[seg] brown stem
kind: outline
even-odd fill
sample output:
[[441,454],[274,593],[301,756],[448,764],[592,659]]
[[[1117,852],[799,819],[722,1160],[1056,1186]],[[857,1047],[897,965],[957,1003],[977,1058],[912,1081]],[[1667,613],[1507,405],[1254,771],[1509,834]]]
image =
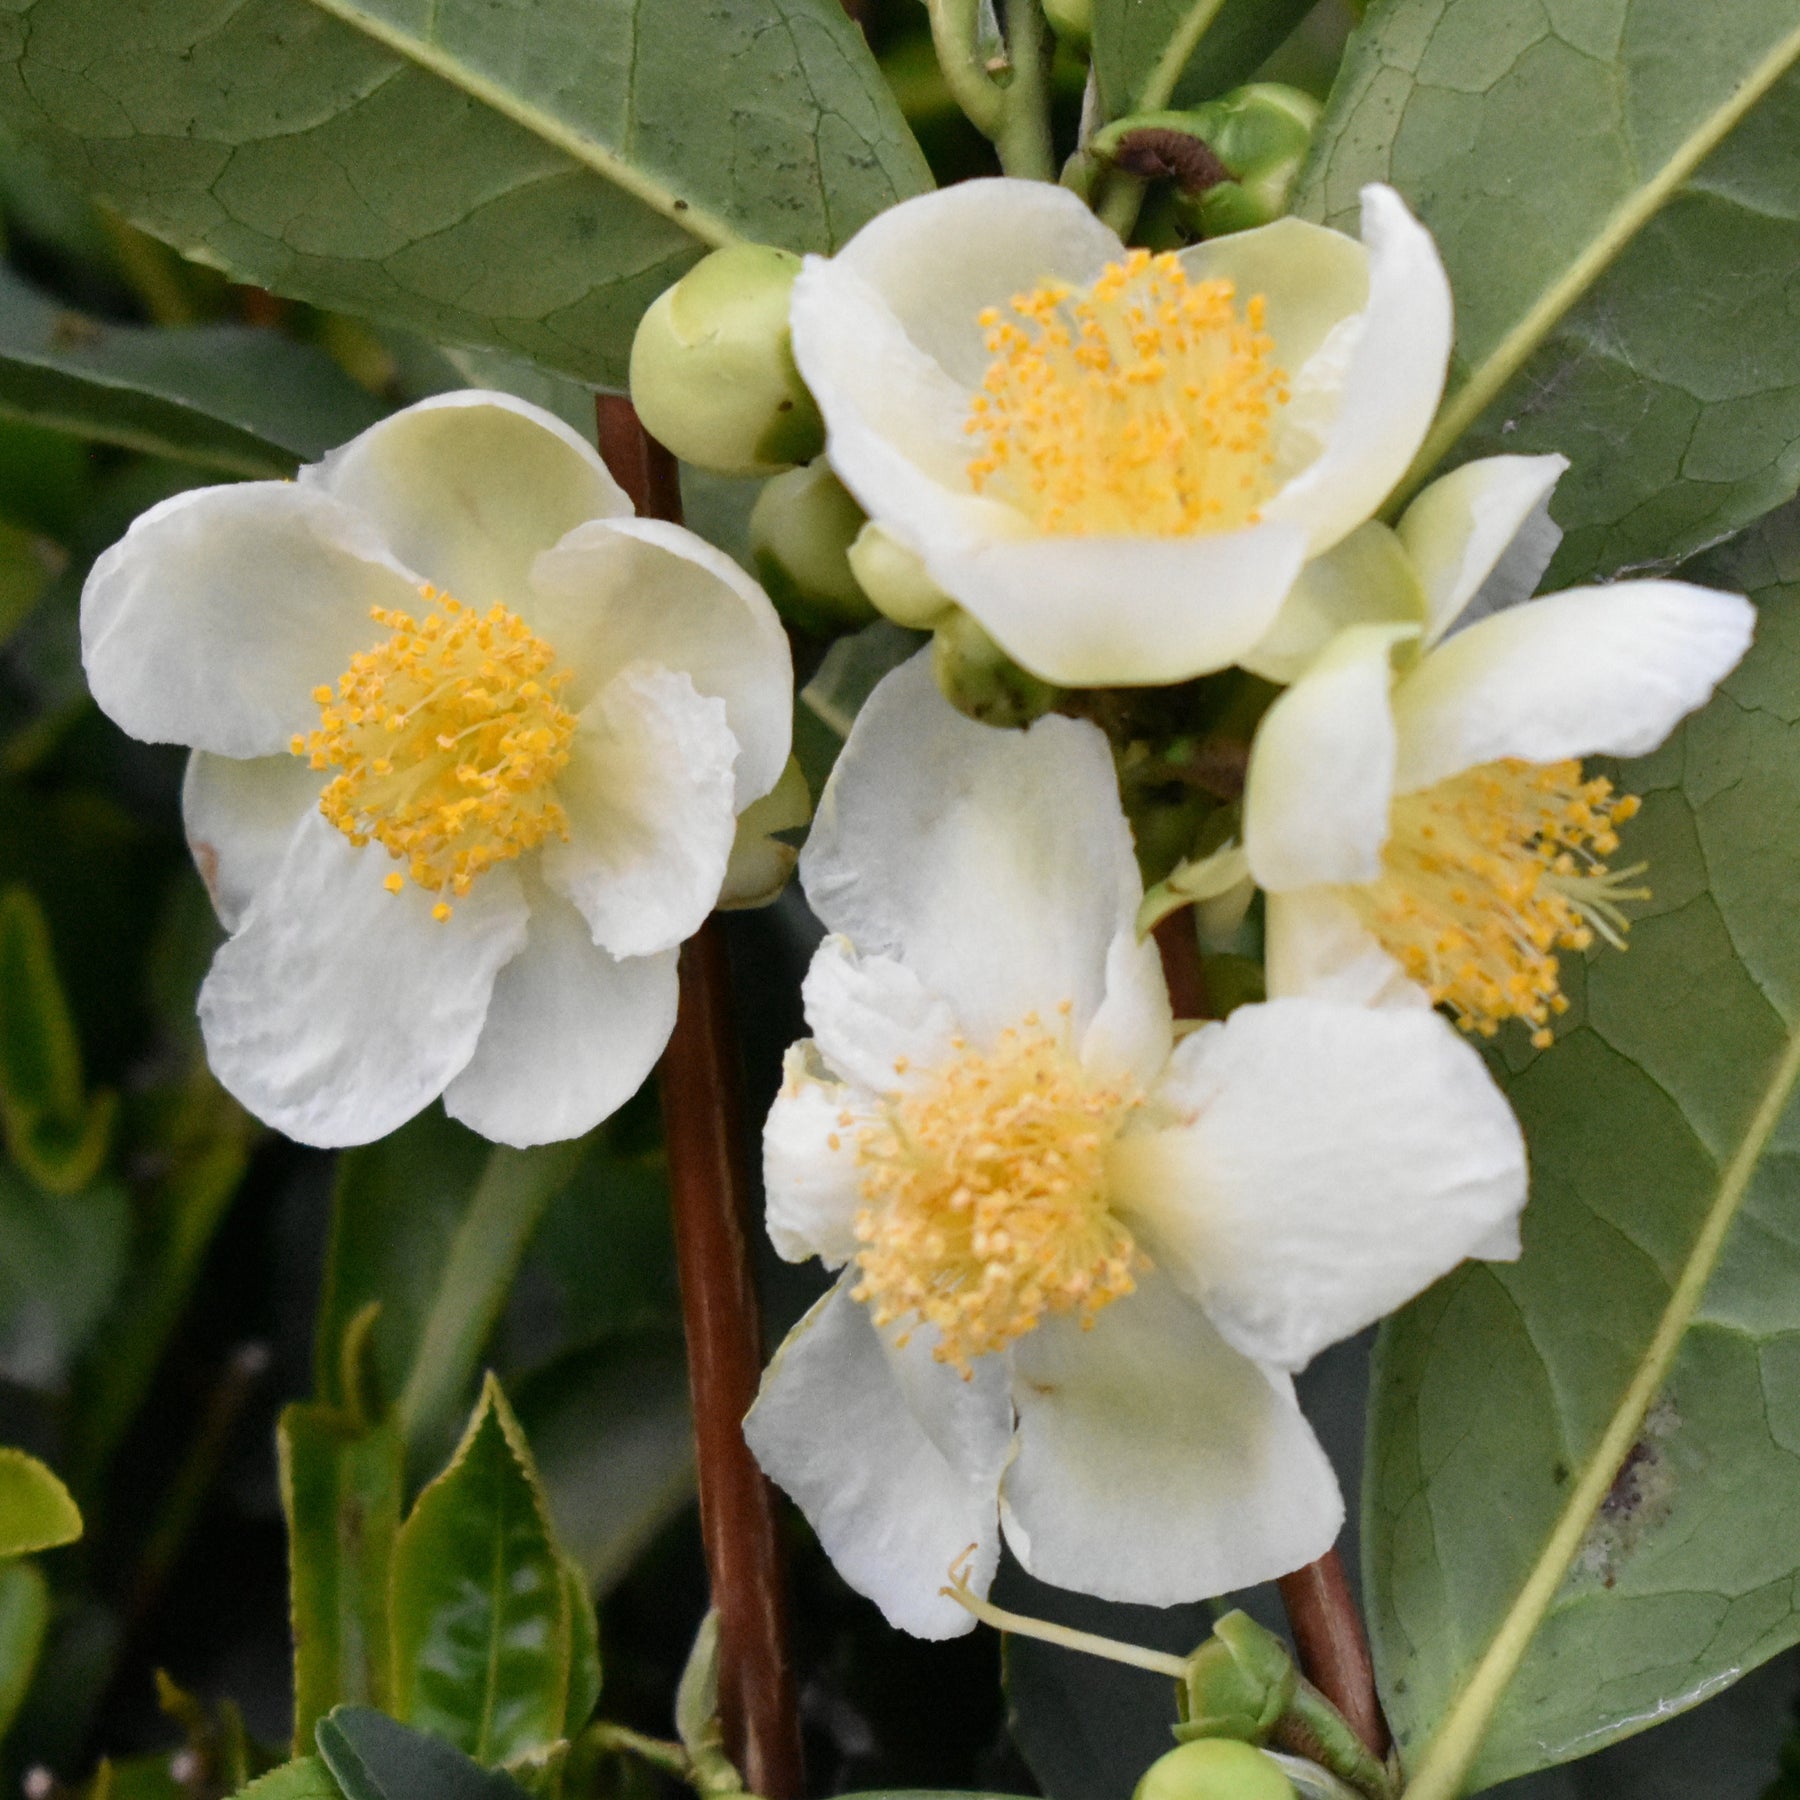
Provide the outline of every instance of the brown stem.
[[[1338,1552],[1333,1548],[1318,1560],[1280,1579],[1278,1585],[1304,1675],[1328,1698],[1376,1756],[1385,1756],[1390,1740],[1375,1685],[1373,1667],[1364,1629]],[[1185,908],[1163,919],[1154,930],[1177,1019],[1206,1018],[1208,1013],[1204,974],[1191,916]]]
[[[762,1363],[759,1311],[752,1277],[749,1185],[744,1156],[743,1111],[725,944],[715,918],[681,949],[679,1014],[659,1072],[695,1428],[701,1525],[713,1598],[720,1624],[720,1712],[728,1752],[752,1792],[769,1800],[798,1800],[804,1781],[795,1684],[787,1650],[785,1583],[771,1489],[745,1444],[740,1422],[755,1397]],[[603,396],[597,404],[601,455],[643,516],[680,520],[678,472],[675,460],[643,431],[628,400]]]

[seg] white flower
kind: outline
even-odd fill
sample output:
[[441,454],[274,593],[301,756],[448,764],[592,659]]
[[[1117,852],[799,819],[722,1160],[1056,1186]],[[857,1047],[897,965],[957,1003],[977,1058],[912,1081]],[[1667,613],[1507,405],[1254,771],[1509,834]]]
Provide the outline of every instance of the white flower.
[[791,672],[785,638],[765,595],[726,558],[677,526],[638,519],[592,448],[553,416],[502,394],[460,391],[402,410],[287,482],[252,483],[185,493],[147,512],[94,566],[81,605],[84,658],[95,699],[136,737],[194,747],[183,798],[189,838],[230,939],[217,954],[199,1001],[209,1058],[222,1083],[255,1114],[301,1141],[335,1146],[378,1139],[441,1094],[450,1113],[494,1140],[523,1145],[580,1134],[631,1096],[666,1043],[675,1011],[675,950],[720,898],[738,814],[777,783],[789,749]]
[[1452,333],[1450,293],[1431,238],[1387,187],[1364,190],[1363,242],[1292,218],[1159,258],[1125,247],[1072,193],[1040,182],[972,181],[901,203],[866,226],[832,259],[807,258],[790,307],[795,357],[827,423],[830,462],[875,523],[1022,665],[1048,680],[1075,685],[1172,682],[1229,665],[1263,636],[1302,565],[1367,520],[1415,455],[1440,398]]
[[1244,846],[1251,875],[1267,892],[1267,960],[1272,995],[1321,994],[1372,1004],[1444,1004],[1468,1030],[1487,1036],[1509,1018],[1524,1019],[1541,1047],[1564,1006],[1556,952],[1621,938],[1640,869],[1608,870],[1637,801],[1582,773],[1581,757],[1644,755],[1705,700],[1749,645],[1755,613],[1745,598],[1666,580],[1624,581],[1525,602],[1557,541],[1544,508],[1563,458],[1492,458],[1467,465],[1420,494],[1396,530],[1368,525],[1333,558],[1345,580],[1319,584],[1320,604],[1288,649],[1326,644],[1263,718],[1252,747],[1245,794]]
[[1023,733],[992,731],[951,711],[918,657],[885,680],[860,715],[828,788],[800,868],[810,902],[830,930],[803,987],[813,1038],[794,1047],[765,1135],[769,1230],[780,1253],[845,1270],[776,1355],[745,1429],[762,1466],[798,1501],[847,1580],[910,1632],[948,1637],[971,1621],[937,1590],[968,1545],[977,1592],[993,1578],[1002,1526],[1017,1557],[1042,1579],[1117,1599],[1163,1604],[1231,1590],[1303,1565],[1331,1544],[1343,1515],[1336,1479],[1295,1402],[1289,1372],[1411,1296],[1479,1244],[1513,1254],[1526,1173],[1518,1129],[1472,1048],[1427,1010],[1385,1013],[1304,999],[1244,1008],[1175,1042],[1159,959],[1132,929],[1141,889],[1105,738],[1090,724],[1050,716]]

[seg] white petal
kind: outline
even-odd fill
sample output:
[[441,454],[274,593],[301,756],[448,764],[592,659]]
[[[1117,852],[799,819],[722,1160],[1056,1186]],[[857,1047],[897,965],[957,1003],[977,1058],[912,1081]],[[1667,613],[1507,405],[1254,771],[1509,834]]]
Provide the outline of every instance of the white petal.
[[628,519],[590,524],[574,530],[534,563],[528,613],[533,624],[576,674],[567,694],[579,708],[612,676],[632,662],[648,661],[690,675],[697,692],[721,700],[739,748],[735,792],[739,812],[774,786],[788,758],[792,718],[792,669],[787,637],[767,596],[732,560],[683,528],[659,521]]
[[1339,633],[1356,625],[1388,623],[1424,624],[1426,600],[1413,565],[1393,530],[1373,520],[1306,565],[1264,637],[1238,660],[1249,672],[1285,685],[1297,680]]
[[801,1040],[785,1053],[783,1083],[764,1124],[763,1137],[766,1225],[775,1250],[787,1261],[801,1262],[815,1256],[834,1269],[852,1259],[858,1248],[853,1224],[862,1199],[857,1147],[859,1132],[877,1118],[873,1097],[831,1077],[810,1040]]
[[674,1026],[678,989],[675,950],[619,960],[594,944],[582,916],[540,881],[528,878],[529,916],[525,948],[499,971],[475,1054],[443,1094],[446,1113],[493,1141],[521,1147],[579,1137],[607,1118],[636,1093],[660,1056]]
[[1134,916],[1142,891],[1105,738],[1094,726],[1052,715],[1019,733],[982,726],[955,712],[936,690],[927,651],[888,675],[865,703],[825,790],[801,863],[802,882],[814,911],[828,928],[848,936],[861,953],[894,956],[950,1005],[971,1035],[989,1037],[1035,1011],[1051,1021],[1066,1000],[1074,1032],[1083,1032],[1101,1001],[1109,946]]
[[[904,1384],[864,1307],[848,1298],[848,1276],[795,1327],[765,1373],[759,1397],[744,1422],[745,1437],[762,1467],[798,1504],[845,1581],[878,1604],[891,1624],[925,1638],[951,1638],[972,1629],[973,1617],[939,1592],[956,1560],[973,1544],[972,1586],[985,1595],[999,1557],[996,1489],[1010,1434],[1010,1412],[1003,1387],[989,1375],[967,1385],[941,1364],[938,1379],[913,1365]],[[912,1408],[928,1396],[936,1430],[928,1432]],[[962,1449],[947,1456],[940,1439]],[[926,1354],[915,1342],[912,1359]]]
[[1263,638],[1299,573],[1306,553],[1305,533],[1297,524],[1265,523],[1233,531],[1183,536],[962,536],[917,544],[931,577],[970,612],[1015,660],[1044,679],[1071,686],[1167,684],[1228,666]]
[[1395,529],[1416,567],[1427,600],[1426,643],[1434,643],[1459,619],[1533,515],[1546,507],[1549,497],[1569,461],[1560,455],[1491,457],[1470,462],[1428,486],[1410,505]]
[[98,558],[84,586],[81,610],[83,661],[90,687],[100,707],[129,734],[148,741],[182,743],[228,756],[253,757],[288,751],[290,736],[318,726],[314,687],[335,682],[354,653],[387,636],[369,617],[372,607],[416,607],[418,579],[389,556],[370,524],[325,495],[278,481],[183,492],[140,515],[123,539]]
[[964,385],[978,384],[988,362],[978,315],[1054,278],[1079,287],[1089,285],[1107,264],[1125,254],[1119,239],[1070,191],[1043,182],[1001,178],[961,182],[892,207],[862,228],[833,260],[855,274],[881,296],[911,340]]
[[926,990],[912,970],[887,955],[860,956],[845,936],[828,936],[817,948],[801,987],[805,1015],[821,1053],[833,1069],[874,1094],[889,1093],[911,1085],[910,1077],[929,1071],[950,1055],[959,1024],[948,1006]]
[[546,843],[542,865],[549,884],[573,902],[588,922],[595,942],[620,957],[649,955],[679,944],[700,927],[719,895],[734,838],[733,764],[736,748],[721,701],[699,695],[688,675],[641,662],[623,670],[584,708],[569,764],[557,778],[557,794],[568,816],[569,840]]
[[1509,757],[1539,764],[1596,754],[1637,757],[1658,746],[1681,718],[1701,705],[1749,647],[1756,611],[1743,597],[1672,581],[1628,581],[1601,588],[1576,589],[1499,613],[1451,637],[1434,649],[1395,687],[1394,710],[1399,739],[1396,792],[1413,792],[1478,764]]
[[1541,579],[1551,563],[1563,537],[1550,511],[1550,495],[1546,493],[1528,515],[1481,586],[1447,629],[1458,632],[1486,617],[1530,600],[1538,591]]
[[1269,998],[1309,996],[1355,1006],[1430,1006],[1426,991],[1407,977],[1396,959],[1373,937],[1338,888],[1316,887],[1267,895],[1265,918],[1265,968]]
[[300,484],[333,495],[373,522],[393,554],[429,582],[467,604],[484,609],[497,602],[518,609],[534,558],[584,521],[629,514],[632,507],[591,444],[551,413],[506,393],[459,389],[429,398],[388,417],[299,474]]
[[1205,1309],[1228,1342],[1244,1354],[1291,1370],[1403,1304],[1515,1220],[1526,1199],[1525,1149],[1517,1123],[1479,1055],[1446,1021],[1426,1009],[1374,1010],[1297,998],[1247,1006],[1183,1042],[1154,1101],[1181,1116],[1179,1126],[1133,1134],[1115,1145],[1109,1166],[1113,1195],[1159,1266]]
[[1244,797],[1244,841],[1251,873],[1271,893],[1323,882],[1368,882],[1380,873],[1380,851],[1387,837],[1396,749],[1389,695],[1392,645],[1416,633],[1417,627],[1357,626],[1343,632],[1305,675],[1276,700],[1259,724],[1252,745]]
[[1265,518],[1295,521],[1308,529],[1312,551],[1322,551],[1372,515],[1406,469],[1424,438],[1441,397],[1452,338],[1452,302],[1448,282],[1432,239],[1390,187],[1372,186],[1363,189],[1362,239],[1369,253],[1369,298],[1345,366],[1337,410],[1321,454],[1265,505]]
[[317,809],[324,776],[312,770],[306,760],[289,754],[240,761],[197,750],[189,758],[182,790],[182,810],[188,844],[222,925],[234,932],[258,892],[279,869],[288,844],[303,817]]
[[1166,1605],[1217,1595],[1277,1577],[1324,1554],[1342,1525],[1343,1504],[1331,1466],[1296,1404],[1288,1377],[1240,1356],[1169,1282],[1151,1271],[1133,1294],[1107,1307],[1086,1333],[1066,1316],[1050,1320],[1014,1345],[1014,1399],[1019,1412],[1018,1451],[1004,1478],[1002,1503],[1007,1541],[1029,1572],[1057,1585],[1119,1601]]
[[437,1097],[474,1052],[498,969],[524,946],[527,913],[516,873],[503,865],[482,875],[443,924],[430,916],[437,897],[410,884],[395,895],[381,885],[396,865],[373,845],[358,849],[320,816],[312,815],[294,834],[281,867],[246,915],[242,929],[218,952],[200,995],[199,1010],[210,1065],[222,1084],[253,1114],[302,1143],[330,1147],[368,1142],[385,1135]]
[[1155,1079],[1166,1062],[1174,1041],[1171,1003],[1159,953],[1154,939],[1139,940],[1135,925],[1116,935],[1107,953],[1105,995],[1082,1040],[1079,1057],[1084,1068],[1109,1076],[1125,1075],[1143,1086]]

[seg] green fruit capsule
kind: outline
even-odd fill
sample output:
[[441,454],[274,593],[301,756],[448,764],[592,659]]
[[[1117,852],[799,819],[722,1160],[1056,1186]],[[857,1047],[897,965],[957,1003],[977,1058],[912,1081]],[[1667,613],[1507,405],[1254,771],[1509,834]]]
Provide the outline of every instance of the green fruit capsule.
[[746,244],[713,251],[653,303],[638,326],[630,359],[630,396],[646,429],[679,457],[700,467],[732,475],[771,475],[811,460],[824,449],[824,425],[794,362],[788,319],[789,300],[801,259],[776,247]]
[[1263,1752],[1245,1743],[1225,1739],[1208,1739],[1182,1744],[1153,1763],[1138,1783],[1132,1800],[1295,1800],[1294,1788],[1278,1764]]

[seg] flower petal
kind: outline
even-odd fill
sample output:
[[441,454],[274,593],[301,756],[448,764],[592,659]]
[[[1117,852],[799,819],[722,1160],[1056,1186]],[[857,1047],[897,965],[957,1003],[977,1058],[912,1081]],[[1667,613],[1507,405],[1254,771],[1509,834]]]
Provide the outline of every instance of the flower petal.
[[[985,1595],[998,1561],[997,1485],[1011,1435],[1011,1415],[996,1359],[967,1385],[946,1365],[934,1364],[918,1338],[903,1352],[886,1345],[863,1307],[849,1297],[848,1275],[794,1328],[769,1367],[743,1430],[762,1468],[798,1503],[845,1581],[876,1602],[891,1624],[925,1638],[949,1638],[971,1630],[973,1617],[939,1592],[953,1564],[974,1544],[970,1585]],[[935,1429],[928,1430],[914,1407],[927,1411]]]
[[1396,738],[1389,700],[1392,645],[1417,633],[1417,627],[1365,625],[1343,631],[1304,676],[1276,700],[1257,727],[1247,771],[1244,804],[1244,843],[1251,873],[1271,893],[1322,883],[1370,881],[1380,874],[1380,853],[1388,835]]
[[1108,949],[1104,996],[1080,1044],[1080,1060],[1085,1069],[1111,1077],[1124,1076],[1146,1086],[1160,1073],[1173,1045],[1173,1016],[1168,988],[1156,943],[1150,938],[1139,940],[1135,925],[1117,934]]
[[499,970],[474,1056],[444,1091],[445,1112],[492,1141],[522,1147],[578,1137],[606,1119],[637,1092],[660,1056],[674,1026],[677,1000],[676,950],[618,960],[594,943],[579,912],[534,877],[526,877],[529,917],[524,948]]
[[845,936],[828,936],[817,948],[801,987],[805,1015],[821,1054],[833,1069],[875,1095],[909,1087],[911,1074],[932,1068],[951,1054],[959,1023],[948,1006],[926,990],[912,970],[887,955],[860,956]]
[[1395,687],[1394,712],[1398,735],[1396,792],[1412,792],[1479,764],[1510,757],[1538,764],[1597,754],[1637,757],[1658,746],[1681,718],[1703,704],[1749,646],[1756,611],[1743,597],[1672,581],[1646,580],[1572,590],[1491,616],[1439,644]]
[[235,931],[255,897],[280,868],[289,842],[304,816],[317,810],[324,778],[303,759],[289,754],[240,761],[197,750],[189,758],[182,790],[182,810],[188,844],[219,919],[228,931]]
[[1369,256],[1369,296],[1353,343],[1348,345],[1336,413],[1326,430],[1323,450],[1263,507],[1265,518],[1296,522],[1306,528],[1313,554],[1326,549],[1371,516],[1407,468],[1425,436],[1442,393],[1452,339],[1452,298],[1433,240],[1391,188],[1373,184],[1363,190],[1362,239]]
[[1336,888],[1321,886],[1267,895],[1265,918],[1265,965],[1269,998],[1309,996],[1355,1006],[1429,1006],[1426,991],[1407,977],[1396,959],[1380,944]]
[[996,730],[962,717],[937,692],[926,651],[885,677],[864,706],[824,792],[800,868],[811,907],[828,929],[845,934],[862,954],[894,957],[953,1008],[966,1031],[987,1038],[1036,1011],[1049,1020],[1066,1000],[1078,1037],[1101,1004],[1109,946],[1132,919],[1142,891],[1105,738],[1090,724],[1051,716],[1022,732]]
[[410,884],[394,895],[382,886],[395,864],[373,847],[356,848],[321,816],[313,815],[295,831],[278,874],[261,890],[240,931],[218,952],[200,995],[199,1011],[209,1062],[222,1084],[256,1116],[302,1143],[331,1147],[369,1142],[390,1132],[439,1095],[475,1051],[497,972],[526,942],[526,907],[515,872],[504,865],[484,873],[443,924],[431,917],[436,896]]
[[631,514],[631,505],[591,445],[555,415],[505,393],[459,389],[432,397],[395,413],[299,473],[300,486],[332,495],[372,522],[393,554],[424,579],[465,603],[483,609],[497,602],[517,609],[535,557],[584,521]]
[[84,586],[81,609],[83,660],[90,688],[103,711],[131,735],[150,742],[172,742],[243,759],[288,751],[291,736],[318,726],[314,688],[335,682],[355,653],[386,635],[369,617],[372,607],[415,607],[418,579],[391,557],[369,524],[325,494],[280,482],[260,482],[184,492],[148,510],[96,562]]
[[587,921],[595,942],[619,957],[651,955],[679,944],[700,927],[719,895],[734,838],[733,764],[736,748],[721,701],[697,694],[689,675],[638,662],[618,673],[584,708],[569,764],[557,779],[557,794],[568,815],[569,840],[546,843],[542,866],[548,883],[575,904]]
[[964,535],[921,542],[918,547],[931,578],[969,611],[1016,661],[1045,680],[1072,686],[1166,684],[1229,666],[1264,636],[1300,572],[1306,553],[1305,533],[1297,524],[1270,522],[1233,531],[1173,537]]
[[857,1253],[854,1219],[862,1203],[861,1172],[857,1156],[858,1131],[877,1116],[869,1093],[830,1077],[810,1039],[792,1045],[784,1057],[784,1081],[764,1123],[763,1142],[767,1230],[777,1252],[787,1261],[801,1262],[817,1255],[830,1268],[840,1267]]
[[1527,1196],[1525,1148],[1517,1123],[1477,1051],[1429,1009],[1373,1010],[1296,998],[1243,1007],[1183,1042],[1154,1101],[1183,1118],[1175,1128],[1133,1134],[1115,1144],[1109,1167],[1115,1199],[1160,1268],[1202,1306],[1228,1342],[1245,1355],[1291,1369],[1398,1307],[1516,1220]]
[[[1491,457],[1470,462],[1428,486],[1407,509],[1396,528],[1423,585],[1427,606],[1425,642],[1433,645],[1459,619],[1536,512],[1543,510],[1569,460],[1559,455]],[[1499,610],[1503,599],[1496,593],[1491,610]],[[1542,564],[1530,575],[1533,582],[1542,572]],[[1529,598],[1528,586],[1514,598]]]
[[1164,1606],[1228,1592],[1287,1573],[1325,1553],[1343,1521],[1343,1504],[1331,1466],[1296,1403],[1288,1377],[1238,1355],[1168,1281],[1151,1271],[1133,1294],[1104,1309],[1088,1332],[1066,1315],[1046,1322],[1014,1346],[1014,1397],[1019,1416],[1017,1453],[1003,1480],[1002,1507],[1007,1541],[1024,1566],[1041,1580],[1115,1600]]
[[573,530],[533,564],[530,602],[520,608],[575,674],[567,702],[581,708],[612,677],[632,662],[646,661],[689,675],[698,693],[721,700],[740,751],[735,776],[736,811],[770,791],[787,762],[792,720],[792,665],[786,634],[766,594],[730,558],[679,526],[653,520],[598,521]]

